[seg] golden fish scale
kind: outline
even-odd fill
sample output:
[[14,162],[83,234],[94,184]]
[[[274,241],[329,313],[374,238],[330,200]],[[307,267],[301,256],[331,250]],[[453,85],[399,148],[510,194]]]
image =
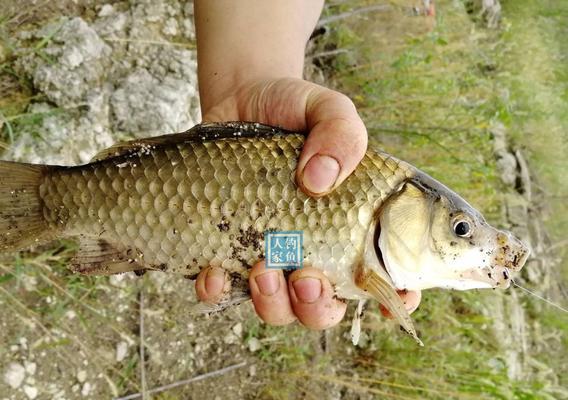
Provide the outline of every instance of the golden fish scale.
[[304,138],[296,133],[266,138],[247,138],[206,141],[187,141],[176,144],[146,148],[133,155],[113,158],[79,167],[59,168],[45,178],[40,187],[40,195],[44,205],[44,214],[51,227],[70,237],[84,235],[103,239],[120,248],[133,249],[132,256],[138,264],[193,276],[207,265],[221,266],[231,272],[246,273],[247,268],[262,257],[264,250],[263,234],[267,229],[304,231],[304,263],[322,267],[331,274],[352,266],[361,254],[374,211],[398,184],[415,173],[412,167],[383,153],[368,151],[358,168],[341,186],[329,195],[316,199],[307,196],[295,185],[295,167]]

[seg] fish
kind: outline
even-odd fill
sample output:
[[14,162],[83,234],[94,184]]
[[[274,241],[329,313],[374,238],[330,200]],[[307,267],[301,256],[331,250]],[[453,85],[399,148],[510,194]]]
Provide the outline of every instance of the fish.
[[361,301],[354,320],[354,342],[358,333],[363,302],[372,298],[384,305],[405,331],[420,343],[416,329],[396,290],[420,290],[438,287],[461,290],[477,288],[508,288],[511,281],[510,273],[521,269],[529,256],[529,248],[510,233],[490,226],[480,213],[453,191],[417,168],[380,150],[378,144],[371,142],[360,164],[341,185],[327,195],[316,197],[307,196],[297,184],[296,167],[306,134],[250,122],[201,123],[184,132],[119,143],[101,152],[88,164],[73,166],[42,165],[0,161],[0,252],[16,251],[61,238],[78,240],[78,250],[70,262],[72,270],[84,274],[112,274],[153,270],[181,274],[192,279],[206,266],[222,267],[237,287],[245,287],[242,298],[248,297],[246,286],[250,266],[264,258],[265,233],[276,231],[300,231],[303,235],[303,264],[322,269],[333,285],[338,299]]

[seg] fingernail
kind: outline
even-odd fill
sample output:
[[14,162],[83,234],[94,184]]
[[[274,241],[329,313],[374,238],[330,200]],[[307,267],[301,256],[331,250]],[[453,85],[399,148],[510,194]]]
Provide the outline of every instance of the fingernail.
[[321,295],[322,289],[322,285],[320,280],[316,278],[307,277],[305,278],[301,278],[297,280],[292,283],[296,296],[300,302],[305,303],[312,303],[319,299]]
[[225,273],[223,269],[213,267],[208,270],[205,281],[205,289],[208,295],[213,296],[220,294],[223,290],[225,283]]
[[310,192],[315,194],[324,193],[330,190],[334,185],[338,177],[340,170],[340,166],[336,159],[326,155],[315,155],[307,162],[303,172],[302,182],[305,188]]
[[385,307],[381,304],[379,306],[381,312],[384,317],[389,319],[393,319],[393,317],[389,309]]
[[271,296],[275,294],[278,290],[280,284],[278,274],[275,272],[267,272],[256,277],[255,280],[262,295],[267,296]]

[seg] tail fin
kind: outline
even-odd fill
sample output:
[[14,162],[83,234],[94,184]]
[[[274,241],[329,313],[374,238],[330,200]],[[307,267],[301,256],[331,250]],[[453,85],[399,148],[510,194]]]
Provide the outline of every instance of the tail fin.
[[6,251],[22,249],[32,244],[42,242],[52,238],[46,221],[43,215],[42,202],[39,196],[39,186],[45,173],[51,168],[47,166],[17,163],[4,161],[0,161],[0,251]]

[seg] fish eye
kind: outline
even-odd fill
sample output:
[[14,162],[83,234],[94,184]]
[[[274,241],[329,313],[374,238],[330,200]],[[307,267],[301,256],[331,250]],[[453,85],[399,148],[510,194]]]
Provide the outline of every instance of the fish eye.
[[464,220],[459,220],[454,224],[454,228],[453,228],[456,235],[460,237],[467,237],[471,236],[472,231],[471,226],[469,222]]

